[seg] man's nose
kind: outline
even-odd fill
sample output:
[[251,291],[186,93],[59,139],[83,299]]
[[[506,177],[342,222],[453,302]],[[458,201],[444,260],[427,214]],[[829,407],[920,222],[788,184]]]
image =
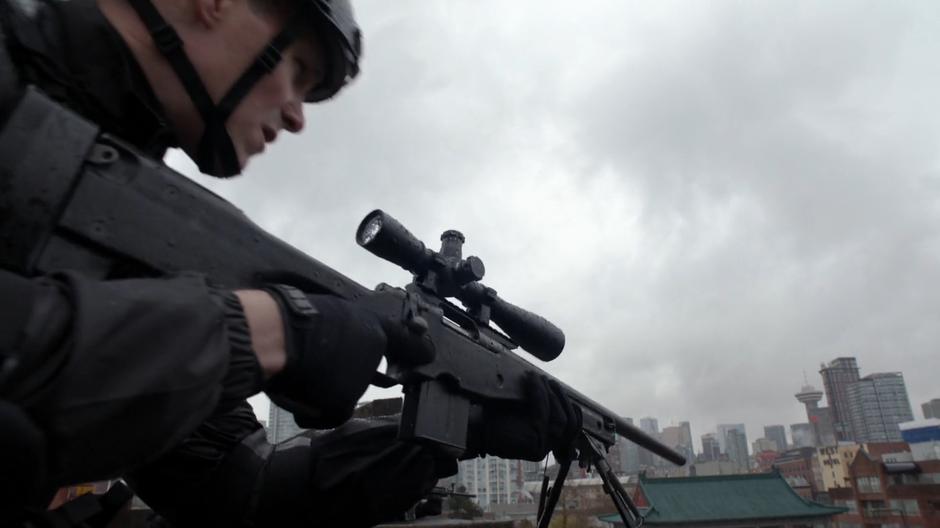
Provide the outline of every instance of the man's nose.
[[302,131],[305,124],[305,120],[303,110],[303,103],[298,100],[294,100],[284,105],[282,109],[282,117],[285,129],[292,133],[298,133]]

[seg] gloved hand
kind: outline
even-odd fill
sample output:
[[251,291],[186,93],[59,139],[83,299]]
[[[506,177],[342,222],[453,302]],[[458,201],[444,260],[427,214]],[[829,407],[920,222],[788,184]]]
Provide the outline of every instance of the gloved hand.
[[549,451],[554,451],[556,459],[569,458],[572,445],[581,429],[581,418],[579,410],[574,406],[557,381],[530,371],[525,380],[526,399],[524,403],[478,406],[471,408],[471,418],[466,451],[462,458],[469,458],[482,455],[490,455],[508,459],[521,459],[533,461],[543,460]]
[[457,470],[456,461],[431,447],[397,439],[399,415],[366,420],[353,418],[338,428],[328,431],[306,431],[288,443],[280,444],[271,454],[264,466],[256,513],[248,521],[255,521],[255,526],[273,526],[286,528],[315,526],[353,528],[370,527],[380,523],[402,518],[403,514],[431,491],[438,479],[455,474]]
[[274,403],[293,413],[296,422],[303,428],[329,428],[338,426],[350,418],[359,399],[370,383],[387,347],[387,339],[378,318],[370,312],[348,301],[330,295],[308,295],[294,288],[278,284],[264,288],[277,300],[284,323],[287,363],[283,370],[270,379],[265,390]]

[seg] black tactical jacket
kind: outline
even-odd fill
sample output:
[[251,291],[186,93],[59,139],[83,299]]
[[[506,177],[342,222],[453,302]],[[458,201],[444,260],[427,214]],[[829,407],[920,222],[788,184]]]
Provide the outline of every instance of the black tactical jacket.
[[[260,371],[246,340],[247,330],[238,302],[228,293],[213,291],[199,275],[105,281],[89,280],[78,269],[32,278],[0,269],[0,311],[0,359],[5,366],[0,385],[0,398],[20,405],[43,431],[49,449],[46,481],[50,487],[116,476],[174,446],[198,427],[220,404],[230,408],[260,388]],[[122,135],[160,156],[171,138],[157,102],[126,48],[91,1],[32,4],[19,0],[3,4],[7,81],[17,75],[19,83],[37,86],[52,98],[98,124],[102,130]],[[0,161],[0,168],[16,162],[14,152]],[[10,221],[4,208],[0,196],[0,222]],[[4,100],[16,100],[16,93],[7,93]]]
[[[41,488],[33,495],[36,508],[59,486],[125,475],[140,496],[176,526],[314,526],[368,526],[403,511],[424,495],[438,478],[455,470],[454,462],[417,447],[395,441],[395,422],[355,422],[323,435],[308,433],[277,447],[270,445],[245,398],[260,388],[260,371],[250,348],[243,314],[233,294],[211,289],[199,275],[102,281],[87,279],[76,269],[38,278],[0,270],[0,403],[20,407],[45,438],[47,461]],[[128,49],[91,0],[52,1],[0,0],[5,45],[0,54],[0,87],[11,84],[3,55],[8,54],[20,86],[31,84],[101,127],[159,158],[174,141],[159,104]],[[0,159],[0,226],[5,219],[2,198],[2,167],[16,160]],[[0,93],[0,127],[11,97]]]

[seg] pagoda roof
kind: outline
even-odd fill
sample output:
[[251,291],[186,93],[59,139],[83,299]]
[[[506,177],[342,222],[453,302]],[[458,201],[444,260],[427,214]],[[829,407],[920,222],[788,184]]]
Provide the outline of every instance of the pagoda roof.
[[[804,499],[794,492],[778,472],[768,473],[677,478],[648,478],[640,476],[639,489],[649,506],[645,514],[646,524],[673,524],[791,518],[808,518],[832,516],[847,512],[845,508],[828,506]],[[613,522],[620,520],[618,515],[600,517],[602,521]]]

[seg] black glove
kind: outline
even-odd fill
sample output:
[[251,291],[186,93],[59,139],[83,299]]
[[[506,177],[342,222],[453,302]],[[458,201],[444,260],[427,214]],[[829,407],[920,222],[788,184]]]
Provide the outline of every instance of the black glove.
[[265,390],[273,402],[293,413],[296,422],[303,428],[329,428],[338,426],[350,418],[360,397],[368,387],[387,348],[387,340],[377,316],[352,303],[330,295],[309,295],[289,286],[275,285],[265,288],[279,304],[284,325],[287,362],[284,369],[270,380]]
[[491,455],[506,459],[543,460],[551,450],[557,459],[571,458],[570,450],[581,428],[581,418],[579,410],[574,406],[557,381],[530,371],[525,378],[526,400],[522,403],[475,406],[471,409],[471,420],[468,435],[467,450],[462,458],[484,455]]
[[[311,515],[303,526],[328,526],[363,527],[401,518],[402,514],[427,495],[439,479],[457,473],[457,464],[453,458],[442,454],[432,447],[397,440],[399,415],[368,420],[354,419],[336,429],[325,433],[313,432],[304,433],[312,438],[310,446],[310,476],[305,501]],[[270,526],[292,526],[295,524],[270,522]],[[290,509],[275,508],[290,515]]]

